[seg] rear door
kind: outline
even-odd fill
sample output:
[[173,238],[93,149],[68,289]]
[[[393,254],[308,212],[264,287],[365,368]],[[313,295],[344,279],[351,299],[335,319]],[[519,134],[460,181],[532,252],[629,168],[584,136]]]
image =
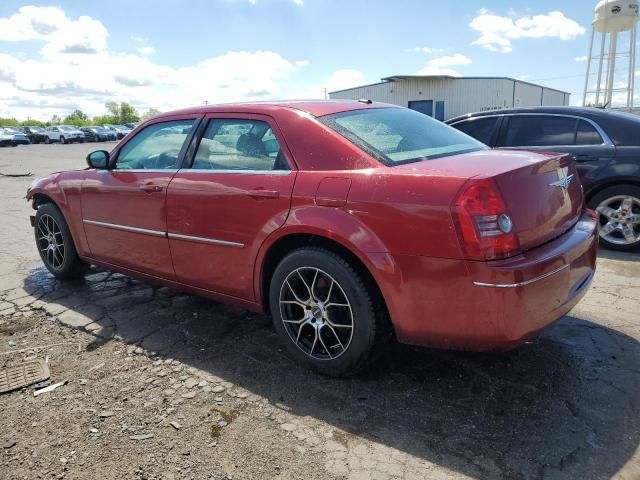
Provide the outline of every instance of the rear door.
[[82,215],[86,237],[93,257],[98,260],[160,277],[171,279],[175,277],[167,238],[166,205],[167,186],[177,171],[186,148],[187,142],[197,121],[194,117],[155,122],[141,130],[114,153],[115,168],[108,170],[88,170],[82,185]]
[[588,119],[571,116],[540,114],[518,114],[506,116],[498,142],[498,146],[508,148],[521,148],[529,150],[542,150],[567,153],[572,154],[576,162],[579,175],[583,183],[589,183],[589,179],[593,172],[609,163],[615,156],[615,147],[597,125]]
[[258,249],[266,237],[284,223],[289,212],[293,186],[296,174],[292,157],[274,120],[269,116],[246,114],[211,114],[204,120],[200,142],[195,142],[188,167],[179,170],[169,185],[167,200],[168,237],[177,279],[183,283],[247,300],[254,300],[253,271]]

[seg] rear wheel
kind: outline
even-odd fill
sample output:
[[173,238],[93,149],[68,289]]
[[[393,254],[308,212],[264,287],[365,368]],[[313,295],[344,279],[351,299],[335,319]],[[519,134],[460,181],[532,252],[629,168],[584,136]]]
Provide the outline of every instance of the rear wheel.
[[41,258],[46,268],[55,276],[59,278],[74,278],[82,276],[91,266],[79,258],[69,230],[63,215],[55,205],[48,203],[39,207],[35,217],[35,225],[34,230],[37,247]]
[[607,188],[595,195],[589,202],[589,207],[595,210],[598,215],[598,221],[600,241],[601,246],[609,249],[628,252],[640,249],[640,187],[629,185],[621,185]]
[[51,144],[51,141],[50,137],[47,136],[45,139],[45,144]]
[[374,348],[383,342],[385,330],[381,311],[376,312],[369,292],[359,273],[345,260],[332,252],[320,248],[306,247],[292,252],[281,261],[272,276],[270,290],[270,306],[275,328],[291,354],[299,361],[326,375],[340,377],[352,375],[363,369],[371,361]]

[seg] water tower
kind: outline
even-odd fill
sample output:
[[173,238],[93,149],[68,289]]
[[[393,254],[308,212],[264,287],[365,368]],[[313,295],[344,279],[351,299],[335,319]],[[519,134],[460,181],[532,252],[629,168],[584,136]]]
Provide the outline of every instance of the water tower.
[[[636,46],[636,28],[639,17],[638,0],[601,0],[595,8],[588,59],[583,100],[583,106],[589,103],[598,106],[609,108],[613,106],[632,108],[634,100],[634,85]],[[590,78],[592,71],[592,65],[597,68],[594,89],[589,90]],[[600,35],[599,52],[594,56],[593,48],[596,32]],[[616,69],[616,62],[628,61],[628,70],[624,68]],[[589,95],[590,102],[586,102]],[[627,41],[629,46],[626,50]]]

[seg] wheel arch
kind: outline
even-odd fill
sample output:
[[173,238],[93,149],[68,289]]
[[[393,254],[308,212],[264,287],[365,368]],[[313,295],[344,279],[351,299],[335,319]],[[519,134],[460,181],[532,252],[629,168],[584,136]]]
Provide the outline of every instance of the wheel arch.
[[389,319],[389,310],[378,281],[373,271],[376,267],[360,252],[356,253],[357,250],[336,239],[316,233],[306,232],[293,232],[282,235],[266,248],[259,264],[256,286],[257,288],[256,297],[261,304],[265,312],[270,313],[269,296],[270,280],[275,269],[281,260],[290,252],[301,247],[310,246],[323,248],[338,255],[350,264],[360,276],[372,295],[373,300],[385,313]]
[[605,182],[600,183],[593,187],[588,190],[585,194],[585,203],[589,203],[595,196],[604,190],[608,188],[621,186],[626,185],[632,186],[640,188],[640,179],[631,177],[615,177],[606,180]]

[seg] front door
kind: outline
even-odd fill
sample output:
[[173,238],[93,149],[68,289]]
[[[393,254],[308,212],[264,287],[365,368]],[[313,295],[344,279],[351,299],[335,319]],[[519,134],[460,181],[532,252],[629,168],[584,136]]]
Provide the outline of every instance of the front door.
[[153,123],[140,131],[113,154],[114,169],[89,171],[82,185],[82,215],[85,232],[92,256],[97,260],[153,275],[171,279],[175,278],[166,231],[166,202],[167,187],[178,169],[189,136],[196,120],[192,118]]
[[254,300],[253,281],[253,268],[258,249],[266,237],[284,223],[288,215],[295,176],[290,154],[274,121],[268,116],[244,114],[214,114],[207,117],[206,127],[189,168],[180,169],[169,186],[167,200],[168,236],[177,280],[201,288],[248,300]]
[[408,102],[408,108],[419,112],[429,116],[433,118],[433,100],[416,100]]

